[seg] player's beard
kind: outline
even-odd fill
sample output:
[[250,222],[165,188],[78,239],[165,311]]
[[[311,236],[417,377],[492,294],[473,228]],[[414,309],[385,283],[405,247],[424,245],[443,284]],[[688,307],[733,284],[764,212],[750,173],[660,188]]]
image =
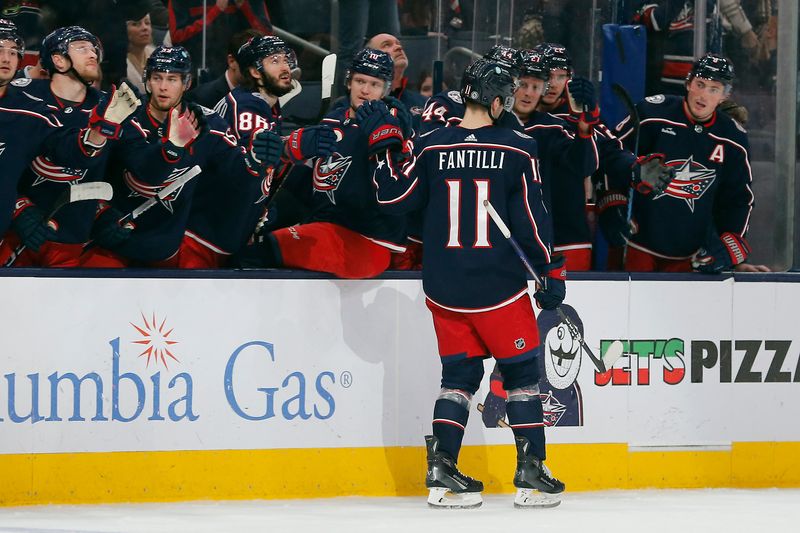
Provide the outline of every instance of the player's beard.
[[290,92],[292,88],[290,83],[288,87],[284,87],[280,85],[278,79],[265,72],[261,72],[261,77],[264,90],[273,96],[280,97]]

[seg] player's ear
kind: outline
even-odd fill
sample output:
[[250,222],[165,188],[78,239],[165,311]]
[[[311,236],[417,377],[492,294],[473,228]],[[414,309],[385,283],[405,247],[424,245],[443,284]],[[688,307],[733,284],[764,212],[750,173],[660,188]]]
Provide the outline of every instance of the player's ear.
[[260,75],[258,69],[255,67],[251,66],[247,68],[250,75],[252,79],[258,80],[260,79]]

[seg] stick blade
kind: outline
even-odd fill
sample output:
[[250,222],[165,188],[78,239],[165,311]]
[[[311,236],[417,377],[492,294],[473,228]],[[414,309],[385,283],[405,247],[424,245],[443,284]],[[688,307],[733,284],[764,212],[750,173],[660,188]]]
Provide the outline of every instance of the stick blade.
[[618,359],[623,355],[624,351],[624,346],[621,340],[614,340],[608,347],[602,357],[602,360],[606,368],[608,369],[612,368]]
[[103,200],[107,201],[112,199],[113,193],[113,188],[109,183],[103,182],[90,182],[70,186],[68,203],[86,200]]
[[321,82],[321,99],[330,98],[336,70],[337,56],[336,54],[328,54],[323,60],[321,69],[322,73]]

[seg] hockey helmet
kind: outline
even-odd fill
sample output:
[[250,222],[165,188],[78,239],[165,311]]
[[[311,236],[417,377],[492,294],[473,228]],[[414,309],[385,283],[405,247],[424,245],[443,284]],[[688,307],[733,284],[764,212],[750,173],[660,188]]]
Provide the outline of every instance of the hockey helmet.
[[708,53],[697,61],[694,64],[687,78],[688,82],[696,77],[721,82],[727,87],[731,86],[734,79],[734,70],[731,61],[725,57],[718,54]]
[[563,69],[571,76],[573,72],[572,61],[566,49],[563,45],[555,43],[541,43],[532,50],[539,53],[545,58],[546,64],[550,70]]
[[72,42],[79,41],[89,41],[95,48],[98,63],[102,62],[102,47],[98,38],[87,30],[79,26],[60,27],[47,35],[43,40],[41,46],[41,62],[43,67],[51,74],[58,72],[52,59],[52,54],[59,54],[65,57],[69,58],[69,46]]
[[522,50],[520,53],[521,57],[520,66],[520,77],[527,76],[547,81],[549,80],[550,70],[548,64],[543,55],[538,52],[531,50]]
[[365,48],[356,53],[350,66],[346,73],[345,80],[346,85],[350,81],[354,73],[359,73],[381,79],[386,82],[386,86],[384,96],[389,92],[393,80],[394,72],[394,62],[389,54],[380,50],[369,48]]
[[158,46],[148,58],[143,73],[143,81],[146,82],[154,72],[172,73],[177,73],[182,75],[184,83],[187,87],[191,81],[191,75],[192,65],[190,56],[186,49],[181,46],[168,47],[164,46]]
[[9,20],[5,19],[0,19],[0,40],[8,40],[14,42],[17,47],[17,53],[21,58],[24,54],[25,48],[24,41],[18,31],[16,24]]
[[240,68],[244,71],[251,66],[255,67],[260,73],[263,69],[262,59],[275,54],[286,54],[291,70],[297,68],[297,61],[296,56],[292,49],[279,37],[271,35],[265,36],[256,36],[251,38],[240,47],[236,55],[236,58]]
[[513,76],[518,76],[522,57],[522,53],[518,50],[507,46],[499,45],[495,45],[484,54],[483,58],[501,65],[510,71]]
[[513,76],[508,67],[485,59],[479,59],[467,67],[463,76],[461,93],[464,99],[474,102],[490,109],[492,103],[496,97],[500,97],[505,111],[510,112],[514,104],[514,93],[516,86]]

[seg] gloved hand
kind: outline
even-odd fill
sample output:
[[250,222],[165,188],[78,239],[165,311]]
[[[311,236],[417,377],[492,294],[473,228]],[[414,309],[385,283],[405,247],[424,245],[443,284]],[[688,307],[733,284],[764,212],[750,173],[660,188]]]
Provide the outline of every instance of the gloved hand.
[[563,301],[566,294],[566,270],[565,265],[566,259],[563,255],[557,254],[553,254],[549,264],[539,266],[540,277],[542,284],[533,295],[540,308],[547,310],[555,310]]
[[398,99],[392,96],[388,96],[383,99],[390,111],[390,113],[398,119],[402,134],[405,139],[411,138],[414,134],[412,116],[407,106]]
[[276,133],[266,128],[262,128],[255,131],[250,138],[250,148],[249,152],[251,156],[256,162],[265,167],[275,167],[279,164],[281,155],[284,149],[284,143],[282,138]]
[[585,78],[576,77],[571,79],[568,83],[567,88],[568,101],[571,115],[579,121],[582,121],[590,125],[599,123],[599,110],[595,90],[591,81]]
[[12,222],[12,227],[19,237],[22,243],[27,248],[33,251],[39,251],[40,247],[48,240],[54,240],[56,236],[55,228],[49,224],[43,212],[27,198],[23,197],[17,200]]
[[104,202],[100,202],[93,227],[91,231],[91,236],[94,242],[100,246],[109,249],[113,249],[126,241],[136,226],[131,221],[120,226],[119,221],[124,215],[122,212]]
[[503,387],[503,379],[500,373],[497,364],[490,377],[490,389],[484,401],[484,406],[482,414],[482,419],[485,427],[491,428],[498,427],[498,422],[503,419],[506,415],[507,394]]
[[314,157],[326,157],[332,154],[335,150],[337,141],[336,136],[332,128],[326,124],[307,127],[293,131],[288,137],[286,141],[284,153],[292,163],[298,163]]
[[715,232],[710,234],[704,247],[700,248],[693,258],[692,263],[693,268],[701,273],[716,274],[742,263],[746,260],[751,250],[748,243],[741,235],[730,232],[724,232],[718,237]]
[[606,240],[610,246],[619,247],[623,247],[636,231],[638,229],[633,221],[630,225],[627,220],[627,196],[621,193],[613,191],[608,191],[600,196],[597,203],[598,216],[600,228]]
[[141,103],[135,93],[124,81],[118,90],[113,84],[109,93],[103,93],[98,103],[92,111],[89,121],[89,127],[98,131],[102,135],[111,139],[118,139],[121,132],[121,125],[129,116],[133,114]]
[[663,165],[665,154],[655,153],[644,156],[640,156],[634,164],[634,171],[635,175],[633,181],[634,188],[643,195],[648,195],[653,192],[659,194],[664,191],[675,176],[675,168]]
[[357,120],[368,140],[368,155],[372,156],[391,148],[402,149],[403,137],[399,120],[389,112],[388,107],[380,100],[364,102],[358,109],[356,113]]

